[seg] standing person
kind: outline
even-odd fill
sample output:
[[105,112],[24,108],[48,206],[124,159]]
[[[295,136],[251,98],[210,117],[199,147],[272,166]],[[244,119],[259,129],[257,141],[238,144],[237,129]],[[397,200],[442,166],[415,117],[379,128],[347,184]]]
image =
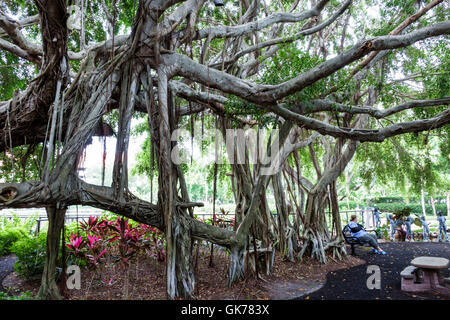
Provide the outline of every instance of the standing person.
[[442,241],[449,242],[447,234],[446,219],[441,210],[440,209],[437,213],[438,216],[437,219],[439,223],[439,229],[438,234],[439,232],[438,241],[440,242],[444,242]]
[[429,226],[425,219],[425,216],[423,216],[419,218],[419,219],[423,227],[423,240],[427,242],[429,241],[429,235],[430,229],[429,231]]
[[379,228],[381,224],[380,213],[377,206],[375,206],[372,212],[375,217],[376,228]]
[[390,230],[390,240],[393,241],[394,241],[395,238],[394,238],[396,230],[396,223],[393,218],[393,216],[394,215],[390,214],[388,215],[387,216],[387,221],[389,222]]
[[357,217],[356,215],[352,215],[350,221],[348,225],[350,229],[352,236],[357,237],[361,242],[362,243],[368,243],[373,247],[372,252],[385,255],[387,253],[386,252],[382,250],[380,246],[378,244],[376,236],[370,234],[365,231],[361,225],[357,223]]
[[411,241],[413,240],[413,236],[411,226],[412,223],[414,223],[414,219],[410,216],[407,216],[404,221],[406,229],[406,239],[407,241]]

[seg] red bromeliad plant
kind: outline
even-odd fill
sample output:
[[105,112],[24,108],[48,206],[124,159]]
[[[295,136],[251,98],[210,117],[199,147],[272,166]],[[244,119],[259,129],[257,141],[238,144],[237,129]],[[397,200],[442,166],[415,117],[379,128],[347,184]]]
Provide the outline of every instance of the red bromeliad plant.
[[121,263],[127,266],[129,265],[129,261],[137,252],[139,248],[139,242],[142,237],[138,227],[133,228],[128,219],[118,217],[115,224],[108,225],[112,231],[113,237],[109,241],[111,242],[118,241],[118,245],[119,259]]
[[86,257],[90,260],[88,260],[90,263],[92,267],[97,268],[100,264],[101,261],[100,260],[102,257],[107,251],[107,249],[103,249],[100,253],[93,252],[93,254],[87,254]]
[[[166,253],[164,247],[164,234],[157,229],[143,224],[133,226],[129,219],[121,218],[113,219],[93,217],[89,217],[88,221],[80,223],[80,227],[85,232],[85,238],[76,234],[71,234],[67,246],[74,258],[83,260],[88,264],[89,270],[93,271],[92,278],[88,287],[89,289],[96,275],[98,280],[109,286],[117,282],[115,279],[120,279],[122,274],[125,274],[123,286],[124,291],[123,296],[126,300],[128,297],[130,270],[130,264],[133,259],[138,267],[139,261],[139,254],[143,254],[155,259],[159,262],[166,262]],[[114,266],[119,264],[122,270],[121,275],[117,275],[117,272]],[[100,268],[103,272],[97,273]]]
[[86,246],[88,250],[88,254],[86,254],[87,259],[88,257],[88,262],[90,263],[91,267],[96,268],[98,267],[101,261],[100,260],[104,255],[107,251],[107,250],[104,246],[102,239],[98,236],[96,235],[92,235],[88,234],[87,237],[88,242]]
[[84,254],[84,242],[82,236],[78,237],[77,234],[75,234],[71,233],[69,243],[65,245],[67,246],[67,247],[74,256],[75,258],[79,258],[83,256]]
[[67,246],[74,257],[84,259],[92,267],[96,268],[102,263],[108,260],[106,258],[108,255],[114,262],[120,262],[123,266],[128,267],[131,259],[141,253],[145,253],[161,262],[165,261],[166,257],[164,246],[164,239],[163,235],[158,229],[142,224],[133,227],[129,220],[121,217],[111,220],[105,217],[101,218],[90,216],[87,222],[80,222],[80,227],[86,234],[85,238],[76,234],[71,234]]
[[87,222],[82,221],[80,224],[80,228],[86,232],[87,233],[91,233],[89,232],[95,233],[98,229],[98,227],[101,222],[102,221],[99,221],[98,217],[96,217],[90,216]]

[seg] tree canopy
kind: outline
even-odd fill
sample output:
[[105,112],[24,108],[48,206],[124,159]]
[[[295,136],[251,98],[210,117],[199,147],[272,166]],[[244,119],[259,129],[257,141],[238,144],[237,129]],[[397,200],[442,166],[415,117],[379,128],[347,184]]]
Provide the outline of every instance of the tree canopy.
[[[225,247],[230,251],[229,284],[245,276],[244,257],[263,255],[252,263],[254,272],[270,272],[273,252],[277,249],[293,261],[307,255],[326,263],[328,253],[339,259],[346,254],[341,233],[338,205],[339,181],[355,154],[366,182],[376,177],[384,182],[393,178],[402,189],[406,180],[417,194],[421,189],[448,188],[448,166],[450,109],[449,80],[449,4],[441,0],[398,0],[224,1],[224,6],[215,6],[213,1],[199,0],[33,0],[13,0],[0,3],[0,147],[5,175],[0,188],[0,207],[46,207],[50,223],[48,257],[40,294],[44,297],[59,297],[53,272],[65,210],[70,205],[82,204],[108,210],[160,229],[165,232],[167,251],[167,290],[169,298],[193,296],[195,283],[191,260],[193,240],[205,240]],[[194,219],[194,209],[203,204],[190,201],[188,183],[189,163],[177,164],[171,160],[172,149],[178,144],[171,139],[175,129],[186,128],[195,136],[194,127],[218,129],[225,137],[227,130],[252,128],[259,131],[264,128],[278,134],[264,140],[267,150],[279,142],[275,171],[265,175],[266,164],[248,162],[249,146],[245,147],[245,162],[235,163],[229,148],[224,155],[225,164],[211,164],[209,168],[216,200],[217,176],[230,181],[236,206],[236,224],[234,230],[223,229]],[[117,139],[111,186],[89,184],[78,177],[78,169],[84,149],[93,136],[112,136]],[[157,197],[150,201],[138,198],[129,191],[128,149],[132,118],[143,116],[147,122],[140,132],[148,131],[149,137],[137,169],[157,179]],[[267,192],[273,192],[278,218],[275,222],[267,205]],[[326,207],[332,212],[331,228],[325,218]],[[295,214],[294,222],[288,217],[293,210]]]

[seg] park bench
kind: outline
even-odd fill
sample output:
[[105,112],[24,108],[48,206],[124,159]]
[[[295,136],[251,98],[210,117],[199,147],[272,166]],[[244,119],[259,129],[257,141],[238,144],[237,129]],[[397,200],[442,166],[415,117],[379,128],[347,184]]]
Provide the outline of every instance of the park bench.
[[357,245],[364,246],[364,242],[363,244],[359,239],[359,238],[352,236],[350,229],[348,225],[347,225],[343,228],[342,232],[345,240],[351,247],[351,255],[355,255],[355,251],[354,246]]

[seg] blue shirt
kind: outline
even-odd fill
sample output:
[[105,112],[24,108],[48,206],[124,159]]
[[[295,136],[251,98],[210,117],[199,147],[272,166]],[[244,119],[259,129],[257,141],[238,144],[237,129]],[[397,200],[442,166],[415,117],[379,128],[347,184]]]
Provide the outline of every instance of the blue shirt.
[[[361,230],[355,233],[351,232],[351,229],[350,231],[352,235],[352,236],[356,237],[360,237],[366,234],[368,233],[364,230]],[[349,225],[349,228],[354,228],[358,227],[358,224],[354,222],[351,221],[348,225]]]

